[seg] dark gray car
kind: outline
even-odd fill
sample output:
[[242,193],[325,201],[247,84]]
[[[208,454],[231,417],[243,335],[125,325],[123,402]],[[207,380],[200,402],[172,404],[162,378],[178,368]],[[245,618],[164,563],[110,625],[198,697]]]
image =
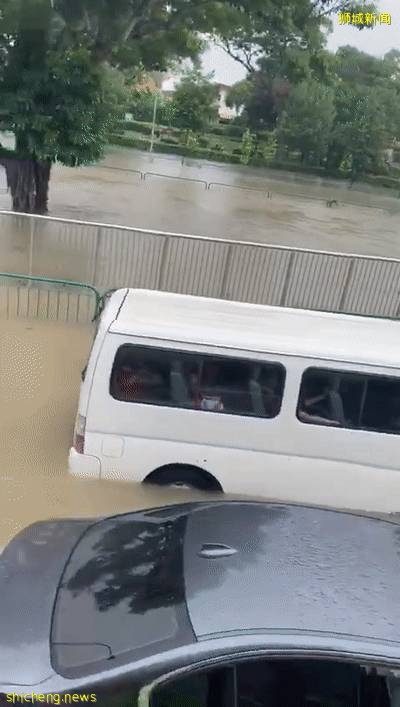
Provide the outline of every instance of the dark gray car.
[[[19,534],[5,549],[0,566],[0,694],[93,693],[100,695],[126,689],[140,695],[140,704],[181,705],[160,696],[160,686],[150,698],[152,688],[171,676],[178,685],[181,673],[193,678],[185,698],[185,705],[246,705],[281,704],[240,698],[238,683],[255,683],[267,674],[271,686],[285,666],[284,682],[294,681],[302,664],[302,676],[316,673],[307,661],[314,660],[326,670],[352,665],[351,684],[357,685],[358,694],[368,676],[384,692],[376,705],[397,705],[397,672],[400,668],[400,527],[394,523],[330,510],[263,503],[218,501],[179,505],[127,514],[100,520],[67,520],[36,523]],[[208,687],[194,687],[206,670]],[[319,682],[338,682],[338,673]],[[251,658],[255,660],[245,675],[243,671]],[[249,678],[252,669],[258,677]]]

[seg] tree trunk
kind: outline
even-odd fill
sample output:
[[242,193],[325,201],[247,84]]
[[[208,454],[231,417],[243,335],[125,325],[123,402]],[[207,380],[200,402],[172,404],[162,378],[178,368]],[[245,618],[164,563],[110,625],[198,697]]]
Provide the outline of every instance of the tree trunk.
[[48,211],[48,199],[51,164],[50,162],[44,162],[34,161],[35,188],[35,200],[34,211],[38,214],[46,214]]
[[1,157],[0,162],[4,167],[6,171],[8,187],[11,193],[12,201],[12,209],[17,212],[45,214],[48,209],[48,193],[51,167],[51,163],[47,162],[41,162],[33,158],[21,158]]

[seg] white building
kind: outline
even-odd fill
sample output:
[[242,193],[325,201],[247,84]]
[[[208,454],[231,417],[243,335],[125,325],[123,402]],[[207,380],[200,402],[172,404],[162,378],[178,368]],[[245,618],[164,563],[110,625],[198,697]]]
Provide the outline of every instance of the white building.
[[[218,109],[219,117],[224,120],[233,120],[239,113],[236,108],[231,108],[226,105],[226,99],[230,86],[222,83],[217,83],[215,84],[218,88]],[[163,81],[161,88],[163,95],[167,98],[172,98],[173,95],[180,81],[180,76],[172,76]]]

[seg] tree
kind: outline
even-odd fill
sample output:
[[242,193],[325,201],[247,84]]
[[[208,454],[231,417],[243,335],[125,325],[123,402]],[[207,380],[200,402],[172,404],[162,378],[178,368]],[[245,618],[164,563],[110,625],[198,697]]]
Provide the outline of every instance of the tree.
[[[129,105],[129,112],[132,113],[134,120],[147,122],[151,122],[153,118],[155,94],[152,90],[133,90]],[[173,101],[165,98],[158,89],[157,108],[157,123],[161,125],[173,126],[175,113],[175,107]]]
[[343,47],[338,50],[336,57],[337,64],[336,71],[337,78],[335,96],[335,118],[331,133],[328,155],[328,167],[335,169],[347,165],[352,181],[369,171],[376,171],[383,168],[383,156],[385,148],[389,147],[400,135],[400,70],[397,64],[396,55],[391,53],[382,60],[350,47]]
[[[58,52],[49,52],[46,58],[46,67],[21,69],[20,77],[8,75],[2,87],[7,107],[7,115],[3,117],[3,125],[15,134],[16,154],[5,151],[0,156],[0,160],[6,169],[8,184],[13,198],[13,209],[17,211],[43,213],[47,211],[49,177],[52,163],[57,161],[69,166],[76,166],[94,161],[101,158],[108,134],[120,113],[119,106],[120,96],[113,86],[114,74],[111,70],[94,65],[86,49],[68,50],[62,58]],[[51,82],[47,82],[44,73],[51,73]]]
[[342,95],[337,96],[338,115],[332,133],[331,156],[334,145],[336,157],[336,166],[348,165],[352,182],[365,173],[376,170],[380,161],[385,143],[384,128],[382,120],[382,112],[379,100],[373,90],[358,91],[357,93],[350,92],[344,88]]
[[[213,33],[226,26],[226,15],[239,5],[239,0],[199,0],[195,3],[184,0],[0,0],[0,98],[2,127],[13,131],[16,139],[15,152],[1,151],[15,210],[46,212],[51,164],[56,161],[73,166],[97,160],[101,155],[114,115],[110,112],[109,83],[107,79],[107,64],[120,70],[144,68],[154,70],[166,69],[170,61],[180,57],[195,57],[203,45],[200,33]],[[258,0],[248,0],[248,11]]]
[[[260,58],[271,60],[277,69],[281,64],[288,49],[300,51],[305,49],[314,53],[325,45],[325,37],[324,30],[329,30],[331,26],[330,17],[340,12],[365,13],[377,11],[375,5],[364,0],[293,0],[260,0],[256,11],[245,13],[242,22],[235,21],[234,15],[241,11],[237,8],[230,8],[231,18],[215,37],[216,41],[230,56],[243,65],[250,74],[258,70]],[[372,29],[372,25],[362,23],[357,25],[358,29]],[[242,8],[246,8],[246,0],[243,0]],[[276,76],[276,71],[271,72]]]
[[288,150],[295,150],[300,152],[302,161],[319,165],[323,163],[328,149],[330,132],[334,117],[334,94],[332,90],[315,81],[306,81],[293,88],[284,111],[278,123],[278,141]]
[[226,99],[226,103],[228,107],[235,108],[239,110],[244,107],[248,99],[251,94],[253,89],[252,82],[248,79],[243,79],[230,87]]
[[211,83],[208,77],[204,77],[199,70],[195,70],[186,74],[176,89],[173,100],[174,110],[174,124],[178,127],[185,127],[198,132],[202,132],[212,120],[216,120],[218,112],[218,90],[216,85]]
[[[278,117],[284,106],[292,86],[313,79],[329,83],[332,79],[332,56],[325,48],[327,31],[331,28],[330,16],[340,11],[354,11],[370,12],[376,8],[372,5],[364,2],[357,3],[346,0],[288,0],[284,3],[279,0],[261,0],[258,11],[246,15],[242,23],[238,24],[232,21],[216,39],[217,43],[233,58],[244,66],[248,73],[246,87],[238,85],[239,95],[243,99],[244,115],[252,129],[274,128]],[[360,30],[365,25],[357,25]]]

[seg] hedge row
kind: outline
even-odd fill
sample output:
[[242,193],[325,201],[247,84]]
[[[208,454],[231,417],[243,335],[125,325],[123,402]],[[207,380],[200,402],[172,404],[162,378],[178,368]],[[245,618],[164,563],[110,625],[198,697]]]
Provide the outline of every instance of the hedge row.
[[150,143],[148,139],[136,137],[132,137],[113,133],[109,135],[109,143],[114,144],[144,150],[148,150]]
[[[128,121],[126,120],[124,121],[120,121],[120,127],[125,130],[129,131],[138,132],[144,134],[151,135],[152,131],[152,123],[145,122],[133,120]],[[155,128],[155,133],[160,134],[164,130],[168,131],[171,134],[178,137],[185,130],[178,128],[156,125]]]
[[[240,143],[245,129],[243,126],[229,124],[227,125],[217,124],[219,125],[210,125],[205,131],[203,137],[207,135],[214,135],[231,139],[233,141]],[[152,125],[151,123],[134,120],[127,120],[119,122],[121,129],[137,132],[150,135],[152,131]],[[169,133],[177,137],[186,131],[184,128],[170,127],[156,125],[156,133],[159,133],[163,129],[168,130]],[[271,134],[267,131],[261,131],[257,133],[257,137],[260,142],[268,141]]]
[[124,130],[138,132],[142,134],[146,134],[150,135],[152,131],[152,125],[149,123],[137,121],[128,121],[120,121],[119,126]]
[[[195,148],[189,148],[183,145],[178,145],[165,142],[156,142],[154,145],[154,151],[160,153],[174,154],[193,158],[204,159],[221,162],[238,164],[240,160],[238,156],[229,154],[222,152],[199,147]],[[110,134],[109,139],[109,143],[149,151],[150,141],[147,139],[115,134]]]
[[[292,172],[301,173],[313,174],[317,176],[328,176],[327,170],[322,166],[317,166],[285,160],[279,159],[274,159],[269,162],[268,166],[275,169],[280,169]],[[259,161],[264,163],[255,166],[266,166],[265,160],[258,160]],[[256,160],[258,158],[253,158]],[[251,161],[254,163],[254,160]]]
[[400,180],[386,175],[380,175],[376,176],[372,175],[366,175],[360,180],[374,186],[380,186],[386,188],[397,189],[400,196]]
[[[183,145],[178,145],[162,141],[154,143],[154,152],[173,154],[189,157],[206,159],[220,162],[238,164],[240,163],[240,151],[235,151],[237,154],[229,154],[225,152],[200,147],[192,148],[188,148]],[[326,174],[326,170],[322,167],[314,167],[281,160],[266,161],[263,157],[253,157],[249,163],[250,166],[263,167],[268,167],[295,172],[305,172],[322,176]],[[150,143],[149,139],[124,135],[112,134],[109,137],[111,143],[133,148],[137,149],[148,150]]]
[[[230,154],[220,151],[198,147],[193,149],[185,146],[162,141],[154,144],[154,152],[179,155],[196,159],[205,159],[218,162],[240,164],[240,154]],[[348,179],[345,174],[338,172],[329,172],[323,167],[315,166],[277,159],[268,162],[264,158],[254,157],[249,161],[249,166],[285,170],[290,172],[312,174],[318,176],[332,177],[340,179]],[[109,136],[110,143],[147,151],[149,150],[150,143],[149,139],[115,134]],[[400,180],[387,176],[380,176],[366,175],[359,180],[372,185],[398,190],[400,195]]]
[[[245,128],[241,126],[228,124],[228,125],[217,124],[215,125],[210,125],[205,131],[205,133],[219,136],[228,137],[241,140]],[[125,120],[120,123],[122,128],[126,130],[138,131],[144,134],[151,134],[152,128],[152,123],[135,120]],[[173,133],[179,134],[186,129],[184,128],[170,127],[157,125],[156,130],[160,130],[160,127],[164,127]]]
[[206,131],[208,133],[220,136],[229,137],[235,139],[241,139],[245,129],[243,126],[232,124],[225,125],[213,125],[209,127]]

